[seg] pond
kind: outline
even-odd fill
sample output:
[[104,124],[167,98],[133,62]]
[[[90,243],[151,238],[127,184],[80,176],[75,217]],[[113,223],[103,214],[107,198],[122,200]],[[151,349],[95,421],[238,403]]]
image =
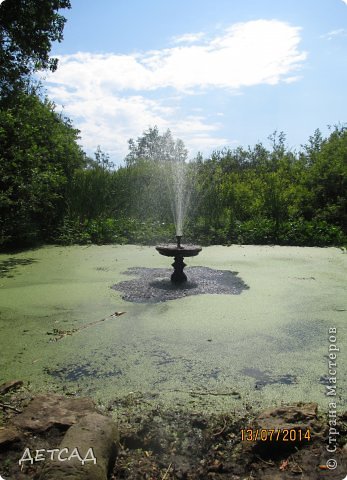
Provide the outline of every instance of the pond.
[[[161,402],[169,407],[179,405],[208,410],[241,409],[249,405],[260,407],[300,401],[317,401],[327,412],[329,399],[326,394],[328,378],[329,328],[337,328],[336,342],[340,348],[346,337],[346,255],[340,249],[257,246],[205,247],[199,256],[187,260],[186,275],[196,267],[229,271],[247,287],[234,293],[188,295],[165,301],[136,303],[122,299],[123,293],[110,287],[126,280],[137,280],[137,268],[152,269],[168,268],[170,259],[159,256],[154,247],[127,246],[98,246],[46,247],[9,255],[0,255],[0,346],[1,352],[0,383],[17,378],[29,382],[33,391],[52,391],[88,395],[102,403],[131,394],[138,395],[144,403]],[[337,356],[338,369],[337,404],[343,410],[346,388],[345,371],[342,367],[345,355],[342,349]]]

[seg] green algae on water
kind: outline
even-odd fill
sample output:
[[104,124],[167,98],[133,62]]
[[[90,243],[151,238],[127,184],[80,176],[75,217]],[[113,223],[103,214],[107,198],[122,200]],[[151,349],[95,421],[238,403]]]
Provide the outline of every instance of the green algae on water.
[[[51,390],[75,392],[103,401],[132,393],[170,405],[198,403],[208,409],[241,408],[245,402],[265,406],[296,401],[317,401],[323,408],[327,408],[325,385],[328,368],[329,327],[337,327],[337,343],[342,345],[346,337],[345,269],[347,257],[339,249],[239,246],[205,248],[200,256],[189,260],[189,266],[239,272],[239,277],[250,287],[238,295],[198,295],[155,304],[135,304],[122,300],[121,294],[110,287],[122,281],[135,279],[130,268],[168,268],[168,260],[159,256],[153,247],[123,246],[55,247],[51,246],[12,255],[0,255],[0,341],[1,355],[0,382],[18,378],[31,383],[35,390]],[[47,333],[54,329],[69,331],[107,317],[117,311],[125,311],[124,315],[101,322],[54,342]],[[341,348],[338,359],[339,372],[338,399],[341,410],[345,404],[346,374],[342,368],[345,355]],[[230,393],[230,395],[208,395],[208,391],[214,394]]]

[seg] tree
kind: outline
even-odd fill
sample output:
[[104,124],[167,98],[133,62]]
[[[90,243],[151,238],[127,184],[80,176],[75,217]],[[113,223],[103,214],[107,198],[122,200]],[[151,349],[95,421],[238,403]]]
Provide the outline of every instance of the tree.
[[169,129],[163,134],[159,134],[159,127],[155,126],[145,131],[142,136],[128,141],[129,147],[129,152],[125,159],[126,166],[131,172],[130,191],[132,215],[142,220],[153,218],[165,221],[171,216],[170,207],[176,219],[177,196],[181,201],[187,198],[183,189],[187,171],[185,162],[188,153],[182,140],[174,140]]
[[46,99],[42,101],[34,94],[20,93],[11,107],[0,109],[0,245],[21,245],[49,239],[64,215],[67,207],[66,200],[66,189],[73,176],[75,170],[85,164],[85,155],[77,144],[78,130],[73,129],[69,120],[55,112],[54,104]]
[[112,169],[114,166],[110,160],[108,155],[98,146],[95,154],[95,160],[87,157],[87,168],[81,168],[75,171],[72,180],[69,184],[67,194],[68,211],[70,218],[77,218],[81,221],[89,220],[114,214],[113,202],[117,192],[114,192],[112,186]]
[[56,70],[58,60],[49,56],[52,42],[56,41],[61,42],[63,38],[63,30],[66,19],[57,12],[62,8],[71,8],[70,0],[5,0],[0,6],[0,97],[5,96],[19,86],[23,86],[33,72],[48,69],[52,71]]
[[318,139],[315,143],[310,137],[310,144],[314,143],[315,148],[305,148],[308,155],[307,187],[312,191],[311,213],[313,217],[341,227],[346,234],[347,230],[347,200],[346,196],[347,186],[347,127],[343,125],[337,125],[332,130],[328,138],[323,140],[316,134]]
[[182,140],[178,139],[174,141],[169,128],[164,134],[160,135],[157,125],[152,128],[150,126],[149,130],[144,132],[142,136],[137,138],[137,140],[131,139],[128,141],[129,147],[129,153],[125,158],[126,166],[133,166],[139,159],[152,160],[156,162],[165,161],[180,161],[184,162],[187,158],[187,151]]

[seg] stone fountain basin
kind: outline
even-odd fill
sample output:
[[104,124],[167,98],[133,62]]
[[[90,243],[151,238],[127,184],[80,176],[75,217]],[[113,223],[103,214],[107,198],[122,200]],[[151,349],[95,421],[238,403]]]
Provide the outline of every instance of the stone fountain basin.
[[201,251],[202,249],[203,248],[197,245],[186,245],[179,247],[178,248],[176,244],[166,244],[168,245],[164,245],[156,246],[156,250],[162,255],[169,257],[181,256],[184,257],[190,257],[197,256]]

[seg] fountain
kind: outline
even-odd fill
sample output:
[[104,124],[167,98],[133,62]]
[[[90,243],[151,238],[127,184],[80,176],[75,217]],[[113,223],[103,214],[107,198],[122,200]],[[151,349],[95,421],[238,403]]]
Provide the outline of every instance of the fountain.
[[[122,298],[126,301],[138,303],[154,303],[183,298],[193,295],[211,294],[238,295],[244,290],[250,288],[237,276],[238,272],[223,270],[216,270],[208,267],[198,266],[191,267],[189,273],[189,282],[184,271],[185,266],[184,258],[198,255],[202,249],[199,245],[182,244],[184,218],[189,202],[191,191],[184,188],[190,175],[184,175],[185,163],[177,165],[178,176],[170,177],[170,175],[175,169],[167,164],[163,165],[166,180],[170,178],[171,183],[167,185],[167,190],[170,194],[171,206],[173,212],[176,230],[176,244],[156,245],[156,250],[163,256],[174,258],[173,267],[173,272],[166,268],[131,267],[124,273],[135,278],[117,283],[112,288],[122,292]],[[168,280],[171,272],[171,282]]]
[[194,266],[189,269],[189,282],[184,271],[185,266],[184,259],[198,255],[202,249],[199,245],[182,244],[183,228],[184,222],[190,203],[196,203],[199,190],[196,183],[198,179],[198,171],[195,164],[185,163],[185,152],[180,148],[175,153],[175,144],[169,146],[170,155],[165,156],[155,164],[157,168],[154,186],[160,191],[160,195],[154,195],[151,200],[158,201],[158,212],[163,205],[166,219],[166,203],[159,203],[163,201],[163,193],[167,194],[170,201],[175,227],[176,243],[155,246],[158,253],[164,256],[174,258],[173,271],[168,268],[131,267],[124,273],[135,278],[116,283],[112,288],[122,293],[122,299],[129,302],[142,303],[155,303],[178,299],[193,295],[211,294],[238,295],[244,290],[250,288],[237,276],[238,272],[223,270],[216,270],[208,267]]
[[200,246],[192,245],[187,245],[185,246],[181,245],[181,235],[176,235],[177,245],[171,244],[159,246],[156,247],[156,250],[162,255],[170,257],[174,257],[174,263],[171,265],[174,267],[174,271],[171,276],[171,282],[178,284],[186,281],[187,277],[183,270],[186,265],[184,262],[184,257],[190,257],[198,255],[202,249]]
[[170,175],[164,175],[168,182],[167,186],[170,197],[173,216],[176,229],[176,236],[177,244],[160,245],[155,248],[162,255],[170,257],[174,257],[174,263],[172,264],[174,271],[171,276],[171,282],[175,284],[179,284],[187,281],[187,277],[183,270],[186,265],[184,262],[184,258],[198,255],[202,248],[195,245],[182,245],[181,242],[183,231],[183,226],[186,213],[190,199],[191,188],[187,185],[188,176],[188,171],[187,164],[182,160],[178,161],[173,161],[168,164],[164,163],[165,171]]

